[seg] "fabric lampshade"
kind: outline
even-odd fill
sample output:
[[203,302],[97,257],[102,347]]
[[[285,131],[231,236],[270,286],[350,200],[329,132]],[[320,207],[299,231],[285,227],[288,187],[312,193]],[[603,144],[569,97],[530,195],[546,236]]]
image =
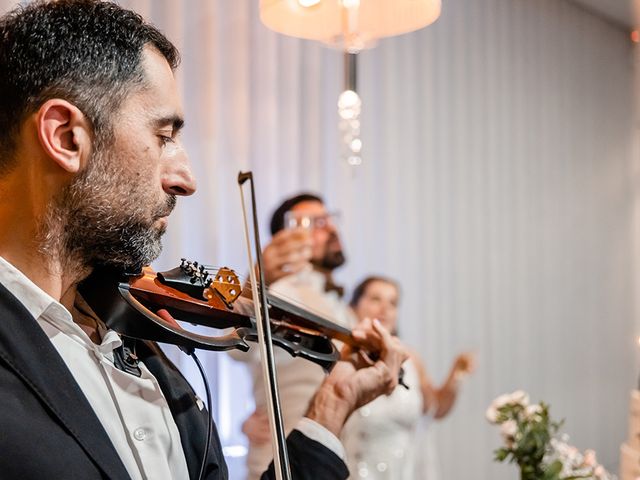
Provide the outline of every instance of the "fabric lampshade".
[[441,0],[260,0],[260,19],[267,27],[277,32],[290,36],[318,41],[349,50],[357,50],[369,46],[380,38],[397,35],[413,31],[431,24],[439,17],[441,9]]

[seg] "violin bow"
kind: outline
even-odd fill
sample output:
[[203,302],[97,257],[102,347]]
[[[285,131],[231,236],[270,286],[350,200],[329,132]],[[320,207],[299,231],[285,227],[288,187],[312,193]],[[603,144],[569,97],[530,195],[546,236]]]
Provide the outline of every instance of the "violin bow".
[[[238,182],[242,206],[244,229],[254,307],[263,377],[267,394],[267,407],[270,425],[275,472],[277,480],[292,480],[284,431],[277,381],[268,307],[262,262],[253,176],[251,171],[238,173]],[[250,183],[252,214],[258,274],[259,278],[259,289],[251,251],[251,245],[243,189],[243,185],[248,179]]]

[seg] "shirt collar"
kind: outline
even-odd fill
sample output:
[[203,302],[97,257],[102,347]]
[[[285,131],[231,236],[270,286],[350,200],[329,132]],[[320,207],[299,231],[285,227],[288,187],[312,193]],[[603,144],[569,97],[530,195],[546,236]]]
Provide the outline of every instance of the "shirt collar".
[[60,303],[41,289],[19,270],[6,260],[0,256],[0,281],[17,299],[29,312],[36,320],[46,312],[61,315],[66,315],[70,321],[72,316],[67,309]]
[[0,256],[0,281],[9,291],[29,312],[36,320],[43,319],[53,325],[60,331],[83,342],[104,353],[110,352],[121,345],[121,340],[117,333],[106,328],[78,293],[76,297],[76,305],[82,306],[83,313],[90,316],[96,320],[101,333],[102,341],[100,345],[93,344],[87,335],[73,320],[72,314],[60,303],[41,289],[19,270],[6,260]]

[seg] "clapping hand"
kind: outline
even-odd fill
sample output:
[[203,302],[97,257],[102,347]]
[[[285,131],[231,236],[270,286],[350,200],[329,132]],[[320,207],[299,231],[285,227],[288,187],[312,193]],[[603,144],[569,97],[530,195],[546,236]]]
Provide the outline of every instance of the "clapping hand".
[[476,367],[476,362],[474,354],[469,352],[465,352],[460,354],[455,358],[453,366],[454,374],[458,380],[459,379],[474,372]]

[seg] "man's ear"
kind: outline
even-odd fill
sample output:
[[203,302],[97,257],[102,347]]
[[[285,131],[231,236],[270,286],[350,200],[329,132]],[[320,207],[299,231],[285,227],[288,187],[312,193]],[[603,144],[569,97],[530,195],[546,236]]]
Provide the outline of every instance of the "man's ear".
[[38,136],[42,149],[59,167],[70,173],[76,173],[81,170],[91,150],[92,134],[90,123],[84,114],[74,105],[64,99],[49,99],[39,109],[36,116]]

